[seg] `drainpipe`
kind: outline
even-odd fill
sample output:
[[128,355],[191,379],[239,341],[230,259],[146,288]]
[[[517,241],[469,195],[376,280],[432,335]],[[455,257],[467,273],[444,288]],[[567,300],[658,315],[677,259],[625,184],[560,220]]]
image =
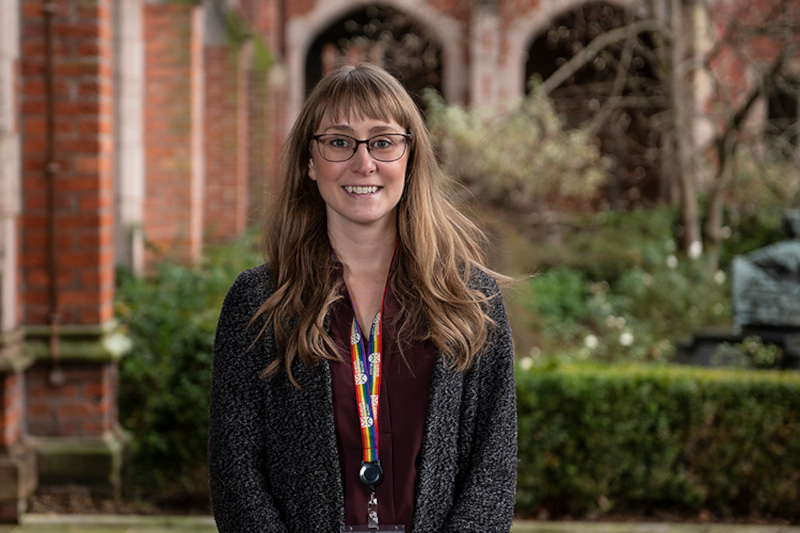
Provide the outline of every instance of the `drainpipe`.
[[45,23],[45,42],[46,46],[45,59],[46,111],[46,152],[45,175],[47,184],[49,230],[48,235],[49,316],[50,336],[49,343],[52,366],[49,375],[49,380],[52,385],[57,386],[64,383],[64,375],[59,366],[59,328],[61,320],[56,259],[57,245],[56,194],[56,178],[60,169],[58,164],[55,160],[55,129],[54,120],[55,114],[54,107],[55,99],[53,65],[53,18],[56,8],[55,2],[49,0],[44,2],[42,9]]

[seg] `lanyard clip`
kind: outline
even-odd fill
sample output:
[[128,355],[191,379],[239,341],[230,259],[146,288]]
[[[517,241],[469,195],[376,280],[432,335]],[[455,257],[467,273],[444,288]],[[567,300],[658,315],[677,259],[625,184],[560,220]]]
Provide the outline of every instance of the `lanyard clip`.
[[371,530],[378,530],[379,526],[378,517],[378,507],[377,498],[374,486],[370,486],[370,496],[368,501],[367,512],[367,516],[368,528]]

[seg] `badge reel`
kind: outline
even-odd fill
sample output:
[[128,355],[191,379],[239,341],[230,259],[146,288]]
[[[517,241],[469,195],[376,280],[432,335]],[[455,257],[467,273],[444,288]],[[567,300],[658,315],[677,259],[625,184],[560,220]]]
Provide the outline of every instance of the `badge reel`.
[[340,532],[364,533],[377,532],[389,532],[389,531],[405,533],[405,525],[382,525],[378,524],[377,513],[377,498],[375,492],[375,488],[383,481],[384,473],[379,461],[368,463],[363,463],[359,475],[360,480],[366,485],[370,487],[370,497],[368,501],[368,517],[369,525],[365,526],[345,526]]

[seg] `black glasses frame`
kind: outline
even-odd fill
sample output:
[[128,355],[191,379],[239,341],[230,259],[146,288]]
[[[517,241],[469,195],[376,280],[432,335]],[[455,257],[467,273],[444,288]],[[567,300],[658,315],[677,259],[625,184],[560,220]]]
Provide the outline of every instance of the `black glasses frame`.
[[[312,135],[312,139],[317,142],[317,146],[320,156],[327,161],[332,162],[342,162],[349,161],[354,156],[358,149],[359,145],[364,144],[371,157],[377,161],[382,162],[393,162],[399,160],[406,152],[408,145],[412,138],[411,133],[390,132],[388,133],[378,134],[363,140],[356,139],[356,138],[346,134],[330,133]],[[355,144],[351,155],[345,159],[341,160],[330,160],[323,155],[319,143],[320,137],[331,136],[346,137],[353,140]],[[405,138],[404,150],[399,156],[393,159],[382,159],[375,156],[372,152],[370,146],[370,141],[379,137],[386,137],[389,136],[399,136]]]

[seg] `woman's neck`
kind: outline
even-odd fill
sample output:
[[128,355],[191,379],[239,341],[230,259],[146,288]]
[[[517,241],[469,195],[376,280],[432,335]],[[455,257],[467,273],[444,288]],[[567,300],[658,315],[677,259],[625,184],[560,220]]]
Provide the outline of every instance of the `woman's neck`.
[[396,226],[392,224],[381,228],[369,227],[353,227],[346,230],[342,228],[329,227],[329,239],[339,261],[343,264],[346,277],[350,274],[386,276],[394,252],[397,236]]
[[368,335],[371,321],[380,309],[388,274],[395,248],[397,235],[395,224],[390,228],[382,228],[380,232],[370,228],[351,228],[353,231],[338,231],[329,227],[329,238],[338,260],[342,263],[344,279],[360,325]]

